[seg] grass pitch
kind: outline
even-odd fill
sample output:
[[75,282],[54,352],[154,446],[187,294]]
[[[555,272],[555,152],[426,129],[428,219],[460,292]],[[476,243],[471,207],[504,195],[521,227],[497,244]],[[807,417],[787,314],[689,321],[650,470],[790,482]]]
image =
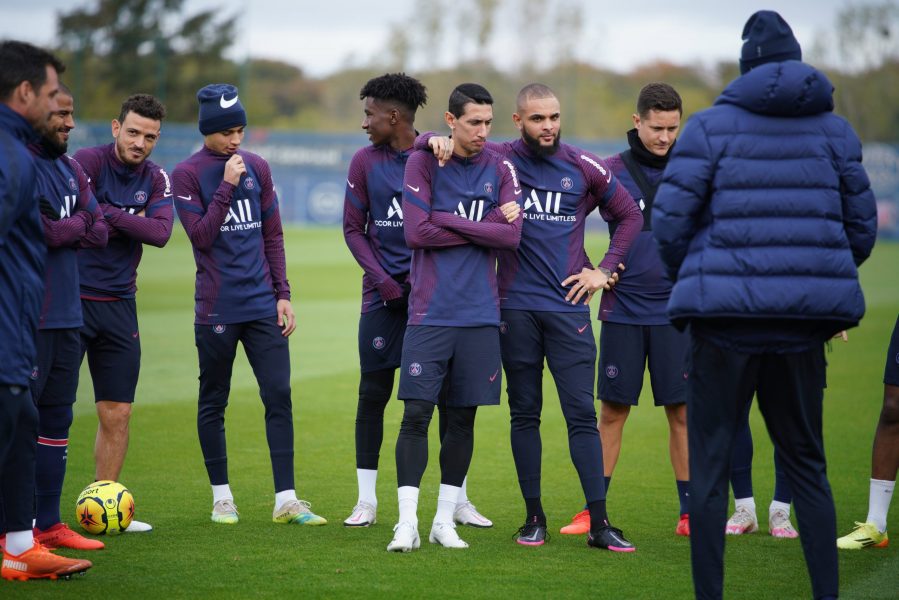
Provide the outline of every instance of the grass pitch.
[[[195,429],[198,367],[193,338],[193,262],[188,242],[177,224],[170,244],[162,250],[147,248],[140,270],[138,303],[143,345],[142,371],[132,423],[131,446],[121,479],[135,495],[138,518],[156,526],[151,534],[108,537],[105,551],[80,553],[96,565],[83,577],[70,582],[0,583],[2,598],[77,597],[191,598],[380,597],[515,597],[688,598],[692,596],[688,540],[674,535],[678,505],[673,475],[667,455],[667,426],[663,411],[653,409],[646,385],[641,408],[632,411],[608,502],[610,517],[638,547],[636,554],[624,555],[587,549],[583,538],[553,534],[550,543],[536,549],[516,545],[512,537],[525,516],[508,442],[508,405],[479,410],[469,496],[496,525],[491,530],[460,529],[471,548],[462,552],[431,546],[426,539],[439,485],[435,425],[419,510],[423,547],[409,556],[385,552],[397,514],[393,450],[402,409],[397,401],[388,406],[379,482],[379,522],[369,529],[346,529],[341,524],[355,503],[354,426],[358,372],[356,340],[361,272],[346,249],[339,229],[291,229],[286,232],[288,267],[299,324],[291,342],[298,494],[331,522],[325,527],[282,526],[271,523],[272,479],[264,432],[263,409],[250,368],[241,353],[236,361],[227,421],[231,482],[242,517],[238,526],[214,525],[209,519],[211,496]],[[869,310],[860,327],[851,331],[849,344],[835,343],[830,353],[825,413],[825,440],[841,535],[866,516],[871,444],[882,398],[882,372],[888,339],[899,308],[899,244],[880,242],[861,272]],[[725,594],[727,598],[803,598],[811,595],[799,540],[777,540],[759,533],[727,540]],[[545,377],[543,500],[552,533],[584,504],[579,482],[569,459],[564,423],[550,376]],[[899,543],[885,549],[840,553],[841,591],[844,598],[895,598],[899,589]],[[93,475],[92,449],[96,426],[90,380],[84,369],[71,436],[62,514],[75,529],[74,500]],[[756,407],[751,418],[755,437],[754,488],[763,531],[773,486],[772,450]],[[894,500],[890,522],[899,535],[899,500]],[[589,247],[600,248],[606,240],[594,236]]]

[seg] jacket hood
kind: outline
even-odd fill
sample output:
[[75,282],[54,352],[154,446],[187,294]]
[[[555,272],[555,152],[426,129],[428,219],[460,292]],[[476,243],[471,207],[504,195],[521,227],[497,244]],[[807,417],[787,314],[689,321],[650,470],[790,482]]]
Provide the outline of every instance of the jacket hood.
[[833,98],[833,85],[823,73],[804,63],[794,60],[770,63],[759,66],[731,82],[714,104],[733,104],[754,113],[772,116],[809,116],[832,111],[834,107]]

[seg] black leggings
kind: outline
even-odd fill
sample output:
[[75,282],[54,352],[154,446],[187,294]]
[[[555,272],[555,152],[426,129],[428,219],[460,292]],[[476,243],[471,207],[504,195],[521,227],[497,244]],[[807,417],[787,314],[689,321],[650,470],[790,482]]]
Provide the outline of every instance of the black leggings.
[[[435,406],[432,402],[417,400],[406,400],[403,418],[396,446],[396,457],[398,486],[420,487],[421,480],[428,462],[428,430]],[[445,432],[441,440],[440,460],[442,484],[460,487],[467,473],[473,452],[474,424],[477,407],[446,407],[444,410],[445,418],[441,420],[441,424],[445,423]]]
[[356,465],[358,469],[378,470],[379,454],[383,438],[384,411],[391,396],[394,383],[394,369],[384,369],[370,372],[363,372],[361,376],[355,428],[356,454]]

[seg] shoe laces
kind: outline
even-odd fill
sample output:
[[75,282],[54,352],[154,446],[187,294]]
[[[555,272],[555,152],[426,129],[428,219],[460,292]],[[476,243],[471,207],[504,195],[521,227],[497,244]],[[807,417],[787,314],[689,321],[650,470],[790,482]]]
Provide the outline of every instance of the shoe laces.
[[399,531],[403,526],[408,527],[410,531],[410,535],[414,536],[416,528],[412,523],[407,521],[403,521],[396,524],[393,528],[395,534],[394,539],[395,540]]
[[[531,537],[536,530],[540,527],[547,528],[546,523],[541,522],[536,518],[527,521],[520,527],[518,529],[515,535],[513,535],[513,539],[520,537]],[[549,541],[550,536],[547,529],[545,536],[546,541]]]
[[740,505],[735,511],[730,520],[733,522],[741,523],[745,523],[754,522],[756,519],[754,515],[746,508]]
[[238,513],[237,507],[232,499],[224,499],[216,502],[214,506],[214,510],[220,514],[224,514],[232,512],[234,513]]

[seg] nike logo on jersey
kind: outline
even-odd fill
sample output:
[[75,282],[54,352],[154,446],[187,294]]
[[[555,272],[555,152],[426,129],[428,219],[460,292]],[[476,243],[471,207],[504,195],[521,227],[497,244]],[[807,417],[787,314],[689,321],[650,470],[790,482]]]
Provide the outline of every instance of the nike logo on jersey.
[[420,191],[420,187],[414,187],[408,184],[407,183],[407,187],[414,192],[417,193]]
[[347,179],[347,184],[348,184],[350,188],[355,188],[355,185]]
[[516,195],[520,195],[521,193],[521,189],[516,189],[518,190],[515,190],[514,194]]
[[581,334],[584,332],[589,325],[589,323],[581,327],[577,328],[578,333]]
[[238,101],[238,96],[236,95],[232,100],[226,100],[224,94],[220,97],[220,108],[226,109],[230,108],[235,105]]
[[490,378],[489,376],[489,380],[492,384],[495,381],[497,376],[498,376],[499,370],[497,370]]
[[180,196],[179,194],[178,198],[188,201],[191,201],[192,197],[192,195],[184,196]]

